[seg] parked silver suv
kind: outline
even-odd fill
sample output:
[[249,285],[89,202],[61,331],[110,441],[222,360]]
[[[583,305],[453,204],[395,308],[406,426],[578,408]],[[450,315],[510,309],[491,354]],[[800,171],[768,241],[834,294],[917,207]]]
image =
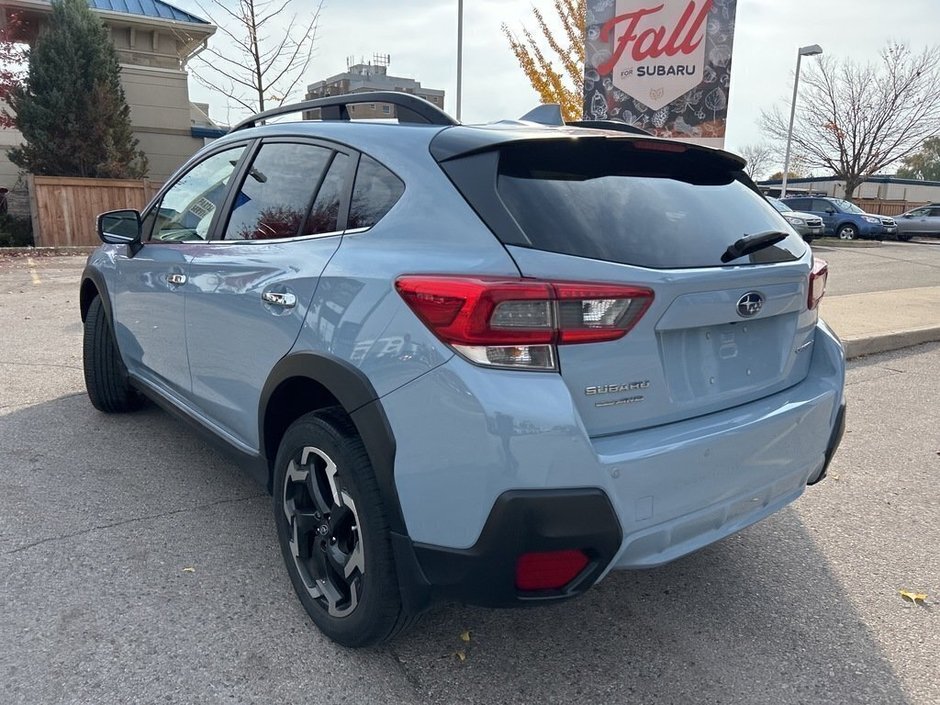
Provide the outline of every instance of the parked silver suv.
[[897,218],[897,239],[908,242],[914,235],[940,237],[940,203],[935,203],[908,211]]

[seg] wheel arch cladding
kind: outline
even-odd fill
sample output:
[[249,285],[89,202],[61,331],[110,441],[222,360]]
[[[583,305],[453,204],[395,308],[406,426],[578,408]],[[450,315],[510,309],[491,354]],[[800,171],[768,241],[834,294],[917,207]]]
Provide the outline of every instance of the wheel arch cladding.
[[274,464],[280,442],[289,425],[306,413],[338,405],[350,418],[366,449],[384,502],[392,531],[404,533],[405,528],[394,480],[395,441],[383,408],[372,385],[362,372],[347,362],[327,355],[303,352],[291,354],[279,361],[272,371],[262,390],[259,413],[260,450],[268,464],[268,488],[270,492]]
[[82,323],[86,320],[87,314],[92,301],[96,297],[100,296],[102,301],[106,317],[109,322],[112,320],[112,311],[111,304],[107,288],[104,284],[103,277],[93,269],[87,268],[83,271],[80,289],[80,309]]

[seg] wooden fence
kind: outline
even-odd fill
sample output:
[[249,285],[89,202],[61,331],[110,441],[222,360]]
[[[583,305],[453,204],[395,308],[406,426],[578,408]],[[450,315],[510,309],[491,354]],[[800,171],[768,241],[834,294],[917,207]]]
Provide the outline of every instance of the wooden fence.
[[99,244],[96,228],[96,219],[99,214],[106,211],[126,208],[142,210],[159,189],[162,184],[145,180],[120,180],[62,177],[28,176],[30,206],[35,244],[42,247],[65,246],[91,246]]
[[853,202],[865,211],[877,215],[896,216],[914,208],[923,205],[923,202],[891,201],[875,199],[854,198]]

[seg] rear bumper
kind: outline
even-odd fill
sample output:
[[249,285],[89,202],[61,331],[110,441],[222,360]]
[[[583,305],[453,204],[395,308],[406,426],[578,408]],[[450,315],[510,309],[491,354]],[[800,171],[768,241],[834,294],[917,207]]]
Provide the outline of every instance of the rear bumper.
[[[838,341],[821,322],[816,332],[809,374],[801,383],[769,397],[725,411],[649,429],[595,439],[586,437],[566,387],[553,375],[483,370],[456,359],[389,395],[395,400],[384,404],[397,442],[395,481],[409,535],[394,537],[404,591],[421,595],[415,605],[436,597],[490,605],[505,605],[572,596],[592,585],[612,568],[645,568],[668,562],[733,533],[765,517],[797,498],[809,483],[821,480],[839,442],[844,424],[844,354]],[[532,596],[517,593],[513,580],[515,560],[523,551],[581,548],[593,557],[586,572],[557,594]],[[528,503],[539,496],[554,497],[540,508]]]
[[[397,556],[412,550],[414,558],[410,579],[411,590],[420,592],[419,602],[450,600],[491,607],[505,607],[575,596],[593,585],[607,569],[622,544],[621,528],[607,495],[598,488],[532,491],[510,491],[498,496],[477,543],[469,549],[455,549],[425,544],[408,544],[404,537],[396,537]],[[582,550],[588,557],[589,563],[575,578],[561,589],[541,591],[519,591],[515,584],[516,563],[519,556],[527,552],[567,550]]]

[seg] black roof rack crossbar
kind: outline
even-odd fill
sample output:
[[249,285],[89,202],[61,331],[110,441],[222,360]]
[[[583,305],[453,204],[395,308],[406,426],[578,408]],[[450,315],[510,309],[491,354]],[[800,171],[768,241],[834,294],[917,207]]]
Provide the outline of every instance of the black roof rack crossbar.
[[574,127],[614,130],[628,133],[652,136],[650,132],[634,125],[620,121],[612,120],[582,120],[580,121],[570,121],[565,124]]
[[383,103],[395,105],[398,122],[451,126],[459,124],[449,115],[431,102],[412,94],[390,91],[374,91],[325,97],[282,106],[256,114],[242,121],[233,127],[231,132],[253,127],[273,117],[320,108],[322,120],[350,120],[348,105],[368,103]]

